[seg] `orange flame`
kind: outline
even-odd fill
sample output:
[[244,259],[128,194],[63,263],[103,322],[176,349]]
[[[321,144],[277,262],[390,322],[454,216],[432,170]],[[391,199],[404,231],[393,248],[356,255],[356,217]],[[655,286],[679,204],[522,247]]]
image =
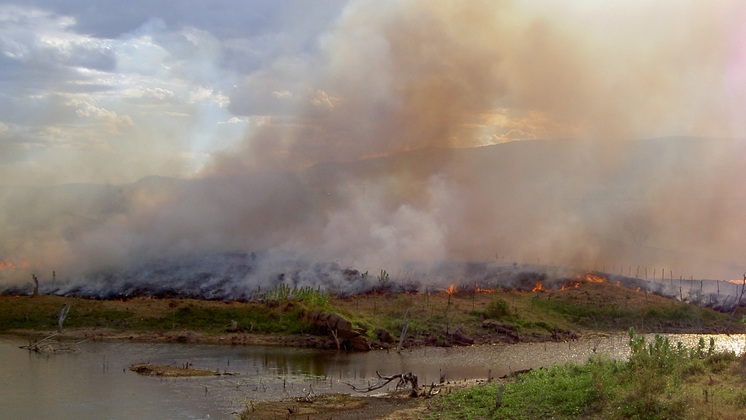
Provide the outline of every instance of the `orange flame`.
[[535,286],[532,290],[532,292],[544,291],[543,287],[541,282],[537,282]]
[[0,271],[9,270],[13,270],[28,269],[31,264],[27,261],[21,261],[20,263],[16,263],[8,258],[4,260],[0,259]]
[[494,289],[486,289],[482,288],[478,285],[475,285],[475,293],[483,293],[490,294],[494,292]]
[[585,276],[585,282],[592,283],[604,283],[608,280],[606,278],[592,273],[586,273]]
[[446,294],[451,295],[453,295],[455,291],[455,286],[453,283],[445,290]]
[[578,288],[581,284],[581,282],[579,281],[575,281],[571,280],[566,284],[561,286],[560,290],[565,290],[571,288]]
[[725,282],[732,283],[736,284],[741,285],[744,283],[744,280],[738,279],[728,279],[730,280],[725,280]]
[[0,260],[0,270],[13,270],[17,269],[16,265],[11,261],[6,261]]

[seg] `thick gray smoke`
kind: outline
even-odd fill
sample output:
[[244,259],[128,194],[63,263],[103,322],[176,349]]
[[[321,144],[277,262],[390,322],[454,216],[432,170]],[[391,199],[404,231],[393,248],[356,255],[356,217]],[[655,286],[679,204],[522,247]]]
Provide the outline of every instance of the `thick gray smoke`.
[[[619,272],[665,270],[677,278],[739,278],[746,268],[741,252],[746,246],[746,186],[740,179],[744,166],[743,87],[732,84],[741,48],[722,41],[736,25],[721,18],[737,5],[722,6],[721,14],[698,14],[693,2],[679,8],[661,29],[655,17],[670,12],[649,6],[638,11],[588,10],[556,5],[540,11],[529,2],[396,2],[354,1],[303,57],[285,57],[249,75],[231,93],[229,109],[236,115],[263,116],[262,123],[250,128],[241,142],[213,156],[198,177],[187,179],[148,177],[132,184],[2,188],[0,255],[6,255],[0,282],[28,282],[31,271],[85,285],[137,288],[137,282],[174,282],[183,268],[206,273],[201,284],[220,290],[226,277],[243,292],[278,281],[278,274],[295,272],[294,282],[352,291],[345,269],[358,270],[353,277],[365,285],[383,268],[397,279],[424,287],[470,281],[468,271],[437,271],[441,263],[479,260],[507,266],[524,263]],[[261,255],[261,267],[246,265],[243,273],[225,267],[243,266],[224,255],[252,255]],[[336,264],[329,270],[317,268],[326,263]],[[305,261],[300,269],[292,261]]]

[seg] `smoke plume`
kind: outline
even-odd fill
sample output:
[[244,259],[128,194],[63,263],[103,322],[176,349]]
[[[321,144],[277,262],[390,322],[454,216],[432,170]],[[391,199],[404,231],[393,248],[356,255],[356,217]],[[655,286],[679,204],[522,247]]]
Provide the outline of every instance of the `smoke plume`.
[[[253,254],[262,261],[231,274],[220,268],[212,270],[243,284],[268,285],[280,272],[330,272],[293,267],[292,261],[334,263],[335,285],[349,280],[345,267],[375,273],[385,268],[398,277],[424,283],[468,280],[465,273],[449,271],[448,278],[435,274],[442,262],[481,260],[508,266],[524,263],[594,269],[640,278],[640,268],[676,277],[738,278],[746,268],[741,252],[746,244],[746,189],[739,176],[744,166],[744,72],[744,49],[733,35],[746,14],[736,2],[719,2],[702,14],[698,2],[688,1],[666,6],[637,2],[600,6],[519,1],[434,2],[415,1],[351,1],[307,51],[278,59],[243,77],[230,94],[229,112],[254,120],[241,140],[213,155],[195,177],[184,179],[151,177],[127,184],[4,188],[0,253],[17,267],[2,272],[6,279],[33,271],[52,272],[76,281],[115,281],[101,273],[127,272],[128,281],[153,281],[153,264],[174,268],[173,261],[198,261],[220,267]],[[212,255],[232,252],[243,255],[226,261]],[[297,274],[299,285],[314,276]]]

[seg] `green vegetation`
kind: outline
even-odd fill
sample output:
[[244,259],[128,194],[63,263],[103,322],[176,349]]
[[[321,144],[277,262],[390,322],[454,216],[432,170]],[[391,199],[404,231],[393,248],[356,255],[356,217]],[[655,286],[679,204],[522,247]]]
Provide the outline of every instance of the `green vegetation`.
[[[177,330],[188,330],[209,334],[219,334],[227,331],[269,334],[325,333],[306,316],[321,311],[339,314],[351,322],[354,329],[375,342],[383,329],[390,335],[389,345],[397,344],[403,335],[402,347],[422,345],[453,345],[464,337],[471,337],[478,343],[571,339],[588,331],[617,332],[633,327],[644,332],[741,332],[744,324],[728,321],[730,315],[606,283],[586,283],[566,290],[535,292],[484,290],[480,292],[452,289],[419,294],[382,290],[378,292],[341,298],[332,296],[318,288],[289,286],[282,284],[267,290],[258,289],[250,295],[251,302],[230,302],[178,299],[137,298],[124,301],[106,301],[50,296],[0,296],[0,332],[10,330],[56,330],[56,315],[64,304],[72,303],[65,329],[94,328],[138,332],[163,332]],[[388,273],[382,270],[378,282],[388,282]],[[734,319],[740,320],[744,313],[740,308]]]
[[653,305],[642,309],[638,303],[630,304],[627,300],[606,305],[600,305],[594,302],[582,302],[560,299],[537,299],[536,306],[543,310],[556,313],[575,324],[591,328],[616,328],[634,325],[644,329],[659,331],[668,327],[700,325],[726,319],[723,315],[704,308],[693,305],[671,305],[661,306]]
[[483,314],[485,318],[490,319],[495,319],[497,320],[513,316],[513,313],[508,304],[504,299],[500,298],[495,298],[487,304],[487,306]]
[[[541,418],[576,418],[585,416],[599,411],[610,397],[611,391],[611,379],[620,366],[613,362],[605,362],[598,359],[583,365],[558,365],[548,369],[539,369],[523,375],[516,382],[508,384],[489,383],[485,385],[457,391],[445,396],[431,407],[431,418],[524,418],[528,419]],[[501,385],[504,389],[500,408],[495,407]]]
[[191,299],[155,299],[141,298],[124,301],[107,301],[51,296],[0,296],[0,331],[17,329],[32,330],[48,330],[56,327],[57,314],[64,304],[71,303],[70,313],[65,322],[65,328],[105,328],[122,331],[147,332],[160,332],[172,330],[189,330],[213,334],[224,332],[233,325],[235,331],[288,334],[313,332],[313,324],[304,316],[309,310],[326,310],[330,295],[315,288],[291,288],[281,285],[265,293],[256,291],[261,300],[252,303],[207,301]]
[[291,287],[281,283],[267,293],[261,293],[261,289],[254,293],[254,300],[261,301],[275,301],[281,304],[291,302],[303,302],[312,308],[325,309],[329,302],[330,297],[329,293],[323,291],[319,288],[314,288],[307,286],[298,288],[297,286]]
[[478,418],[511,419],[555,418],[560,419],[588,418],[603,419],[743,418],[746,414],[746,391],[742,388],[746,377],[744,369],[744,356],[737,358],[733,352],[714,352],[714,340],[706,344],[703,338],[694,348],[687,348],[679,343],[672,345],[666,337],[658,336],[650,343],[630,329],[630,358],[626,361],[613,361],[596,355],[584,364],[556,365],[547,369],[538,369],[518,376],[514,381],[506,383],[492,383],[456,391],[431,404],[428,416],[434,418],[474,419]]

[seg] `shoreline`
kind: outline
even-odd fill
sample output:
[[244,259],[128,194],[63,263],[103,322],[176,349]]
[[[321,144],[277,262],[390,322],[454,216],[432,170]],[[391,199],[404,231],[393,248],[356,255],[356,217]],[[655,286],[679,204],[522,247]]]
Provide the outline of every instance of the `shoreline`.
[[[325,350],[337,350],[328,346],[333,342],[333,337],[307,334],[270,334],[239,332],[213,333],[185,329],[163,332],[145,332],[126,330],[117,330],[109,328],[85,327],[83,328],[67,328],[58,334],[56,330],[16,329],[0,331],[0,335],[41,338],[55,334],[60,339],[69,340],[116,341],[126,341],[146,343],[158,343],[223,345],[236,346],[279,346]],[[453,347],[468,347],[474,345],[482,345],[557,342],[577,341],[597,337],[605,337],[618,334],[625,335],[629,332],[627,328],[617,330],[590,330],[574,331],[564,337],[531,335],[521,335],[517,341],[490,340],[491,335],[476,336],[473,343],[445,345],[429,343],[425,341],[416,342],[401,349]],[[744,331],[733,331],[726,328],[710,327],[677,327],[658,330],[637,330],[637,334],[733,334],[744,333]],[[370,350],[392,350],[392,347],[374,347]],[[341,350],[354,352],[356,350]]]

